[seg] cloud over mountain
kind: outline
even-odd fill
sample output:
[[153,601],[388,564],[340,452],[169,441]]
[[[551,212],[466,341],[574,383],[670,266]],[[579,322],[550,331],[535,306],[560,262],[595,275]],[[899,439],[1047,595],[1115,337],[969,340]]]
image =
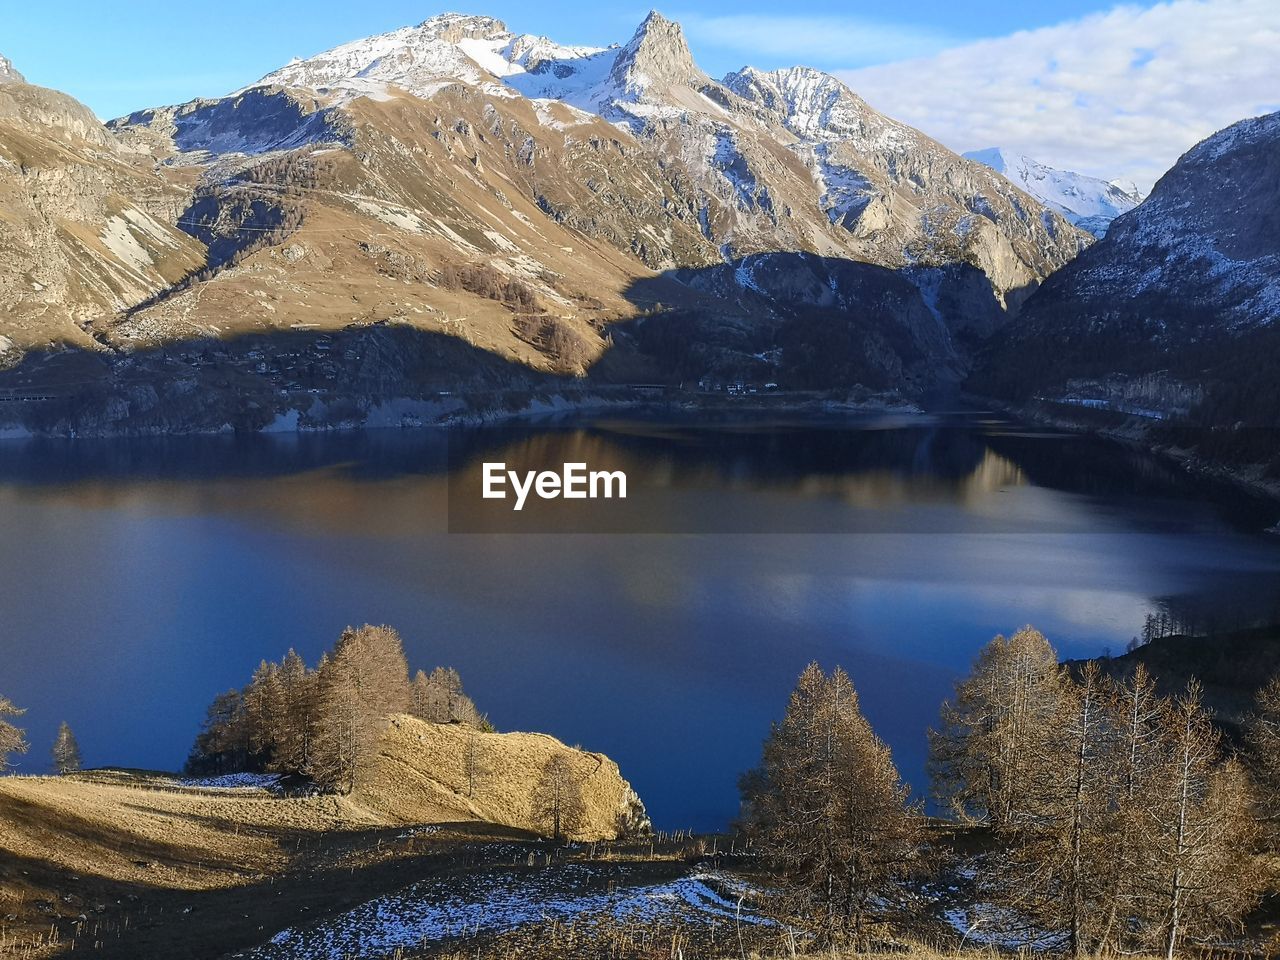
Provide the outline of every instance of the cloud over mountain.
[[1274,111],[1280,104],[1275,52],[1280,46],[1280,6],[1272,0],[1175,0],[1148,8],[1126,6],[1058,25],[964,45],[930,56],[838,74],[873,105],[923,129],[958,151],[1000,143],[1058,166],[1105,178],[1124,176],[1146,189],[1191,145],[1239,118]]

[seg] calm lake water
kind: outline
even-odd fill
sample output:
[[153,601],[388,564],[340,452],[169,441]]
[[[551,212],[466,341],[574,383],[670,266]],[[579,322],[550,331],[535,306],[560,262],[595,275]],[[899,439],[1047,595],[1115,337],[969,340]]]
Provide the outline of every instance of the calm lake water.
[[[1280,537],[1260,532],[1280,517],[1277,507],[1188,478],[1177,469],[1114,444],[1024,429],[989,416],[955,415],[810,423],[690,424],[613,420],[455,432],[387,431],[325,437],[0,443],[0,690],[23,707],[33,749],[20,769],[42,772],[58,721],[72,723],[89,764],[177,769],[211,697],[246,681],[259,660],[295,648],[313,662],[347,624],[391,623],[404,634],[412,667],[455,666],[473,697],[501,729],[541,730],[616,758],[662,827],[722,828],[737,810],[736,777],[758,760],[760,743],[807,661],[845,666],[912,786],[924,790],[925,731],[954,682],[989,637],[1030,622],[1048,634],[1065,657],[1121,652],[1149,613],[1165,605],[1226,626],[1274,616],[1280,608]],[[562,502],[517,525],[460,497],[485,459],[547,466],[577,459],[630,475],[627,503],[594,508],[603,533],[540,534],[584,515]]]

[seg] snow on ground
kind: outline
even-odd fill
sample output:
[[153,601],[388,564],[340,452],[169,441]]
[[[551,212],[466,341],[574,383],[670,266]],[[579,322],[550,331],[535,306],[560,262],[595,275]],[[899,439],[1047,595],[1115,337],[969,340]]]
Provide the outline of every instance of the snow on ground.
[[279,784],[280,776],[272,774],[236,773],[216,777],[184,779],[179,781],[180,786],[208,789],[247,790],[271,790]]
[[338,960],[350,956],[375,958],[391,956],[397,951],[455,939],[508,932],[531,924],[593,916],[609,916],[621,921],[671,919],[708,925],[724,923],[759,925],[773,922],[739,907],[735,898],[749,892],[742,883],[724,875],[712,873],[691,875],[667,883],[618,889],[609,893],[585,891],[600,885],[601,877],[586,866],[534,874],[511,872],[440,881],[424,881],[396,893],[380,897],[310,929],[288,928],[260,947],[239,955],[247,960]]

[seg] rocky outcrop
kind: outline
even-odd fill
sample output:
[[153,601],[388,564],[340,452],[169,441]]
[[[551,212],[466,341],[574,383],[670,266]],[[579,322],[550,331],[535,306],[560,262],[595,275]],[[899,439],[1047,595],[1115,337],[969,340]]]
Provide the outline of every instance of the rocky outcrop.
[[25,82],[23,76],[13,66],[12,62],[3,56],[0,56],[0,83],[21,83]]
[[606,756],[571,748],[548,735],[521,733],[485,733],[453,724],[433,724],[407,716],[396,716],[382,739],[377,759],[352,796],[352,801],[393,823],[427,823],[448,820],[477,820],[545,834],[550,826],[535,811],[533,799],[547,762],[558,755],[567,761],[583,803],[584,816],[573,831],[573,839],[598,840],[640,835],[651,830],[644,806],[615,763]]

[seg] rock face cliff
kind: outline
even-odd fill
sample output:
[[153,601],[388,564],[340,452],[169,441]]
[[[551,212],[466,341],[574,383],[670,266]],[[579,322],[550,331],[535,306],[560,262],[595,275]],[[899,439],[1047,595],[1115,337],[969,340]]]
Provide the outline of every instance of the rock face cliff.
[[21,83],[25,82],[23,77],[13,66],[12,62],[3,56],[0,56],[0,83]]
[[547,763],[552,757],[564,757],[583,802],[584,817],[572,830],[572,839],[599,840],[646,834],[651,828],[642,802],[608,756],[570,748],[548,735],[519,733],[483,733],[455,725],[428,723],[409,716],[396,716],[382,739],[378,756],[365,780],[358,785],[351,801],[395,823],[439,822],[443,819],[478,820],[546,834],[550,825],[536,811],[534,798]]

